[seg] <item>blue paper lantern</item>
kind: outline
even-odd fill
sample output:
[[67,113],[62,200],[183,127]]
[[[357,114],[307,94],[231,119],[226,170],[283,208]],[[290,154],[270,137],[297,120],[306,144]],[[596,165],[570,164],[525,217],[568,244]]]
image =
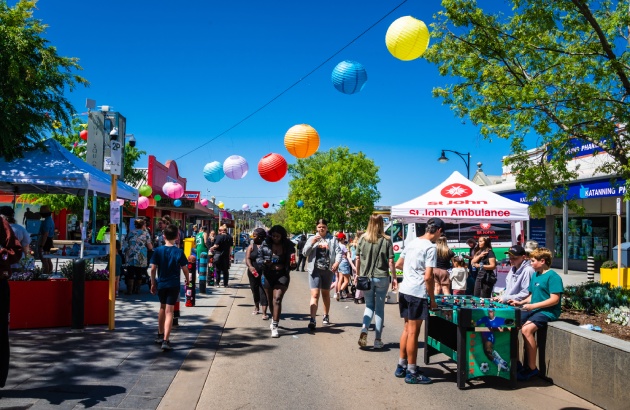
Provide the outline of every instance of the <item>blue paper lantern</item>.
[[302,200],[298,200],[296,204],[298,208],[302,208],[304,205],[304,201]]
[[341,62],[333,69],[331,77],[334,87],[339,91],[345,94],[353,94],[361,91],[367,80],[367,74],[364,66],[360,63],[353,61],[347,60]]
[[221,180],[224,176],[223,165],[217,161],[212,162],[208,163],[204,166],[203,172],[204,176],[208,181],[213,182],[217,182]]
[[177,199],[173,201],[173,205],[176,207],[180,207],[182,204],[181,200]]

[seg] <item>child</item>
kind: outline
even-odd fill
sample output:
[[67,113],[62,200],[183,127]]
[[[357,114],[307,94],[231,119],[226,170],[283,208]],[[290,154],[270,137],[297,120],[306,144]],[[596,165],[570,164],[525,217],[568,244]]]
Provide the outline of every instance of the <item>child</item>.
[[164,228],[164,235],[165,245],[157,247],[154,251],[150,262],[151,268],[151,293],[155,295],[157,292],[160,302],[160,308],[158,316],[158,334],[156,339],[156,343],[161,343],[162,351],[173,350],[169,339],[171,330],[175,303],[178,301],[180,292],[180,268],[184,271],[185,277],[185,284],[188,285],[190,278],[190,273],[187,266],[188,262],[182,250],[174,245],[179,235],[179,230],[177,226],[170,224]]
[[453,267],[451,271],[449,276],[452,283],[452,291],[453,295],[465,295],[466,291],[468,272],[465,261],[463,257],[458,255],[453,258]]
[[508,302],[514,306],[520,306],[522,310],[521,317],[522,326],[521,330],[525,346],[526,360],[525,366],[517,375],[518,381],[526,381],[534,376],[538,375],[539,371],[536,366],[537,346],[535,335],[538,329],[545,327],[547,323],[558,319],[561,313],[561,296],[563,292],[563,283],[561,277],[554,271],[550,269],[552,254],[547,248],[538,248],[530,253],[531,265],[535,272],[531,279],[529,286],[529,296],[521,301],[512,300]]

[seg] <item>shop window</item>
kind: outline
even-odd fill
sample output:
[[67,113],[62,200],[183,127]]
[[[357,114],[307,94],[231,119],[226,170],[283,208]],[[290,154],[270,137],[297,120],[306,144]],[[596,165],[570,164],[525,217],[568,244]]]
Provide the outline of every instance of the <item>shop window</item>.
[[[608,259],[609,251],[609,239],[610,229],[608,217],[575,217],[568,220],[568,234],[567,238],[568,246],[568,258],[585,260],[588,256],[592,256],[597,260],[604,260]],[[560,258],[563,256],[562,251],[563,231],[562,226],[562,218],[555,218],[554,225],[554,256]]]

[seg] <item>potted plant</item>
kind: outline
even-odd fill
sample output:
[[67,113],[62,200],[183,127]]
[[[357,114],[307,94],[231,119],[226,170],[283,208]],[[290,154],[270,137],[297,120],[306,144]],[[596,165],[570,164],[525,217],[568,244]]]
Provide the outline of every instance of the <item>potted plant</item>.
[[627,289],[630,288],[630,282],[628,276],[628,268],[622,265],[620,268],[614,260],[608,260],[603,262],[600,268],[600,283],[609,283],[614,286],[619,286]]

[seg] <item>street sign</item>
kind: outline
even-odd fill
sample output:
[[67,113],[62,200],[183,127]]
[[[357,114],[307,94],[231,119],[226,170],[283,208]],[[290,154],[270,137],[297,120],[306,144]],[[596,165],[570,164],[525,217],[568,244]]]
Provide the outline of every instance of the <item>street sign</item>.
[[122,171],[122,145],[120,141],[116,140],[110,142],[111,150],[111,156],[110,175],[121,175]]

